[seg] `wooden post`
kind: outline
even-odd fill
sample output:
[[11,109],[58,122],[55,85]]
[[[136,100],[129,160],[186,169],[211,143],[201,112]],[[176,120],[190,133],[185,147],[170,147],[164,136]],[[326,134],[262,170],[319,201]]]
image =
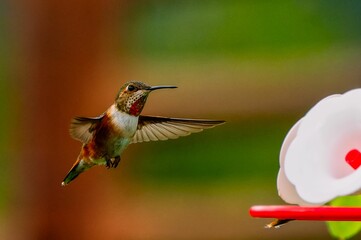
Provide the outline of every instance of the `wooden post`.
[[[67,187],[61,187],[61,181],[77,157],[81,144],[76,142],[69,137],[68,128],[70,120],[74,115],[92,112],[100,114],[113,99],[114,95],[104,96],[106,90],[102,79],[111,55],[112,37],[120,35],[117,31],[119,12],[125,10],[119,8],[120,1],[105,0],[99,1],[78,0],[72,1],[38,0],[32,1],[20,0],[12,3],[13,9],[12,22],[18,46],[16,60],[15,73],[20,79],[21,88],[19,94],[21,105],[20,119],[21,129],[20,133],[19,158],[17,164],[16,195],[12,204],[13,227],[8,234],[15,239],[113,239],[112,231],[106,231],[114,227],[102,218],[101,206],[107,203],[108,196],[104,190],[111,183],[100,168],[88,172]],[[122,76],[113,76],[120,80]]]

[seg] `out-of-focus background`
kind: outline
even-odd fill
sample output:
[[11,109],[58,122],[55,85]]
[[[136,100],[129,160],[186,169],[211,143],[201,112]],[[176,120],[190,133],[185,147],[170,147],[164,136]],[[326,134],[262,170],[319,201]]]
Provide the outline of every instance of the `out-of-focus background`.
[[[288,129],[320,99],[330,94],[341,93],[361,85],[361,13],[361,3],[357,1],[318,0],[314,1],[240,1],[236,0],[172,1],[153,0],[131,1],[105,0],[101,1],[5,0],[0,3],[0,238],[5,239],[206,239],[324,239],[331,239],[323,222],[293,222],[278,230],[272,231],[262,228],[269,220],[252,219],[248,214],[249,206],[257,204],[283,204],[277,194],[276,183],[279,150]],[[145,114],[181,117],[224,119],[228,124],[177,140],[131,145],[124,154],[120,166],[116,169],[95,168],[82,175],[66,188],[59,185],[77,157],[81,144],[70,138],[68,131],[69,120],[75,116],[95,116],[101,114],[112,102],[120,86],[125,82],[133,79],[140,80],[152,85],[173,84],[180,88],[152,93],[144,110]]]

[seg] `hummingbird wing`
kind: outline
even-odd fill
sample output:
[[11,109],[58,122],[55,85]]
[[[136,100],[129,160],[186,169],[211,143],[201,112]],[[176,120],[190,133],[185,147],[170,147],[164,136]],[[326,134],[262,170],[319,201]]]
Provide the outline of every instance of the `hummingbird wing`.
[[100,123],[104,116],[104,114],[100,116],[92,118],[84,117],[76,117],[72,119],[69,130],[71,137],[82,142],[83,143],[88,143],[91,138],[92,138],[95,127],[98,123]]
[[226,121],[213,120],[191,119],[176,118],[172,118],[153,116],[143,116],[139,116],[139,117],[137,130],[133,138],[132,143],[136,143],[162,140],[175,139],[181,136],[186,136],[192,133],[200,132],[204,129],[212,128],[225,122]]

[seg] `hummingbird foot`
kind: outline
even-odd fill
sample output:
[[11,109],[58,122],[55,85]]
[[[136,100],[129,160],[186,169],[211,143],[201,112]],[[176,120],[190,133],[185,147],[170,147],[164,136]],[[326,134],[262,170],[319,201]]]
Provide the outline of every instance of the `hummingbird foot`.
[[112,168],[116,168],[118,165],[121,159],[120,156],[118,156],[114,158],[107,158],[106,161],[106,167],[107,169]]
[[112,160],[109,158],[107,158],[105,159],[106,163],[105,165],[107,169],[111,168],[113,164]]
[[116,168],[118,165],[121,159],[120,156],[116,156],[114,159],[113,163],[113,167]]

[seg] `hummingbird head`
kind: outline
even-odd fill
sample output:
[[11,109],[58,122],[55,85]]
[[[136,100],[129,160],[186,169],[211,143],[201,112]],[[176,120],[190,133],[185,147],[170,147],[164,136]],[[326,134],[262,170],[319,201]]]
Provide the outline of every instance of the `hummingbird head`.
[[159,89],[168,88],[176,88],[176,86],[149,86],[141,82],[136,81],[132,81],[124,84],[119,91],[115,100],[115,104],[120,111],[127,113],[131,115],[138,116],[142,111],[148,96],[151,91]]

